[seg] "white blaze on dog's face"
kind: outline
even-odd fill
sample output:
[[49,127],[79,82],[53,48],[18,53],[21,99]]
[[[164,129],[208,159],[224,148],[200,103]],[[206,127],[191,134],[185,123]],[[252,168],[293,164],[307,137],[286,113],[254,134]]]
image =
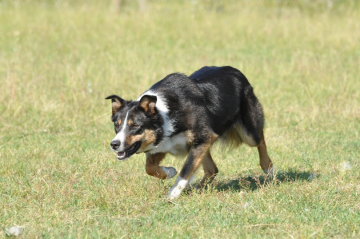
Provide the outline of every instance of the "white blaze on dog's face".
[[156,143],[159,134],[161,135],[161,129],[162,119],[159,115],[155,107],[157,98],[154,96],[149,96],[145,95],[138,101],[126,101],[117,96],[110,96],[106,99],[112,99],[113,112],[112,119],[114,123],[116,135],[110,144],[113,151],[116,151],[118,160],[123,160],[131,157],[134,153],[143,152],[150,145]]

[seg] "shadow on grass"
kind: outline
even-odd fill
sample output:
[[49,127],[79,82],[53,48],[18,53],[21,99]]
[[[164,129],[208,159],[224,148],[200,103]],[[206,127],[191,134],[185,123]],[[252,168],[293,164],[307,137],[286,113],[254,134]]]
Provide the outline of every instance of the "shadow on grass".
[[290,170],[277,172],[271,179],[265,175],[250,176],[243,176],[237,179],[221,181],[214,184],[216,191],[242,191],[240,190],[253,191],[265,187],[269,184],[278,184],[286,182],[305,181],[309,182],[320,176],[317,172],[305,171],[298,171],[291,169]]

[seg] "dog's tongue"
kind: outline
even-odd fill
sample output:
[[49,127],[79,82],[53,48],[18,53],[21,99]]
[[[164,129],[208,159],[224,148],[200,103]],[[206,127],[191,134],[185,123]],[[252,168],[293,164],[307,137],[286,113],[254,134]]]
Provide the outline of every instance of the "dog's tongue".
[[121,159],[125,157],[126,155],[126,153],[124,152],[118,152],[118,159]]

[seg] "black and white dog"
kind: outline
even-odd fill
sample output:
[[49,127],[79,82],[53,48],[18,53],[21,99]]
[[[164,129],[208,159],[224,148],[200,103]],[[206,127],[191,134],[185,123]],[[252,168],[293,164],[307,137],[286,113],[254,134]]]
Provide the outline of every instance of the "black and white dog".
[[175,184],[167,195],[170,200],[179,197],[183,189],[187,188],[190,178],[202,164],[205,175],[197,186],[201,187],[210,182],[219,171],[210,154],[210,148],[215,141],[220,139],[234,146],[239,145],[243,142],[258,149],[261,167],[266,174],[273,171],[272,163],[268,155],[263,133],[264,123],[264,116],[261,104],[253,93],[253,89],[245,76],[238,70],[228,66],[223,67],[204,67],[188,76],[178,73],[171,74],[155,84],[135,101],[127,101],[116,95],[111,95],[105,99],[112,99],[112,119],[114,123],[116,136],[111,142],[111,149],[116,152],[119,160],[127,159],[135,153],[146,153],[146,171],[149,175],[163,179],[173,178],[178,172],[172,167],[159,166],[167,153],[174,155],[188,155]]

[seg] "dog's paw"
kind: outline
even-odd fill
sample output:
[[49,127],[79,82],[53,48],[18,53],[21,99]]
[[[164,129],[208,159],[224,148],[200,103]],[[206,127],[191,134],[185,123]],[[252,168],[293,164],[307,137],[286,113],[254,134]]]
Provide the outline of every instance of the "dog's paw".
[[172,188],[169,193],[170,194],[165,195],[166,200],[171,201],[177,199],[181,194],[183,190],[180,188]]
[[163,171],[168,175],[167,178],[168,179],[173,178],[177,173],[176,169],[172,167],[162,167]]
[[171,201],[179,197],[184,189],[186,188],[188,184],[188,180],[186,180],[183,178],[180,177],[180,175],[177,179],[175,184],[171,189],[168,195],[166,195],[167,200]]
[[271,180],[276,173],[274,167],[272,167],[267,170],[263,170],[267,177],[269,177]]

